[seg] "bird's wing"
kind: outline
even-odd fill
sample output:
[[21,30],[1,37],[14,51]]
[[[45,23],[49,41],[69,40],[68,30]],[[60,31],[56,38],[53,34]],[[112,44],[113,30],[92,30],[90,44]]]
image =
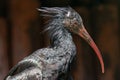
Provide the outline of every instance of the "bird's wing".
[[37,79],[41,80],[43,79],[39,79],[43,77],[42,76],[41,69],[34,64],[34,63],[29,62],[25,62],[23,63],[19,63],[14,67],[12,68],[7,76],[4,80],[31,80],[29,79],[35,80],[39,80]]
[[19,73],[12,76],[11,75],[7,76],[5,80],[42,80],[42,74],[40,69],[36,67],[31,67]]

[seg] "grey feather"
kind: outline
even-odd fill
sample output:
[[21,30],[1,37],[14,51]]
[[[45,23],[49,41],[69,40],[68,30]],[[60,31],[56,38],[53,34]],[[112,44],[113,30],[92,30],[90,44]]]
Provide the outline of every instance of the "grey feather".
[[[72,39],[72,37],[68,30],[66,29],[65,28],[63,23],[62,23],[65,16],[64,14],[71,8],[60,8],[56,7],[54,8],[50,8],[44,7],[43,9],[39,9],[39,11],[50,13],[52,13],[54,10],[54,13],[56,13],[53,19],[48,25],[48,31],[51,42],[51,45],[47,48],[40,49],[34,52],[30,55],[19,62],[16,66],[12,68],[6,77],[5,80],[57,80],[59,75],[64,74],[67,72],[69,64],[70,64],[76,53],[76,48]],[[63,80],[65,80],[64,78]]]

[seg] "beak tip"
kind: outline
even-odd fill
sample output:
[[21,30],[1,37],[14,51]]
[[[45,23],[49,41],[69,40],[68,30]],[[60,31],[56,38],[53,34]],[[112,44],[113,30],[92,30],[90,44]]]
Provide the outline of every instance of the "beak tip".
[[102,66],[102,73],[104,74],[105,73],[104,64]]

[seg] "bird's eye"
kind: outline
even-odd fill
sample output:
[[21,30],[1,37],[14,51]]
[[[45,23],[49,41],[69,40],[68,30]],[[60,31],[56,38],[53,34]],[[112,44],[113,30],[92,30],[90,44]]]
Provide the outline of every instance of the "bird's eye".
[[65,19],[63,22],[63,23],[66,27],[70,25],[70,21],[71,23],[70,19]]

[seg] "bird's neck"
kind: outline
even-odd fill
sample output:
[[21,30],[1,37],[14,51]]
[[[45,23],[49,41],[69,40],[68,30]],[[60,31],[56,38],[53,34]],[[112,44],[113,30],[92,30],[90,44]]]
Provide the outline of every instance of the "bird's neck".
[[56,36],[55,34],[51,39],[51,45],[54,47],[66,47],[66,46],[74,44],[70,33],[66,31],[60,30],[58,30],[56,35],[56,33],[55,32]]
[[67,48],[71,46],[74,46],[73,40],[71,35],[68,30],[66,30],[64,26],[61,22],[60,20],[59,22],[53,21],[50,25],[51,30],[50,28],[50,34],[51,46],[53,47],[57,47],[57,48],[61,47],[66,49]]

